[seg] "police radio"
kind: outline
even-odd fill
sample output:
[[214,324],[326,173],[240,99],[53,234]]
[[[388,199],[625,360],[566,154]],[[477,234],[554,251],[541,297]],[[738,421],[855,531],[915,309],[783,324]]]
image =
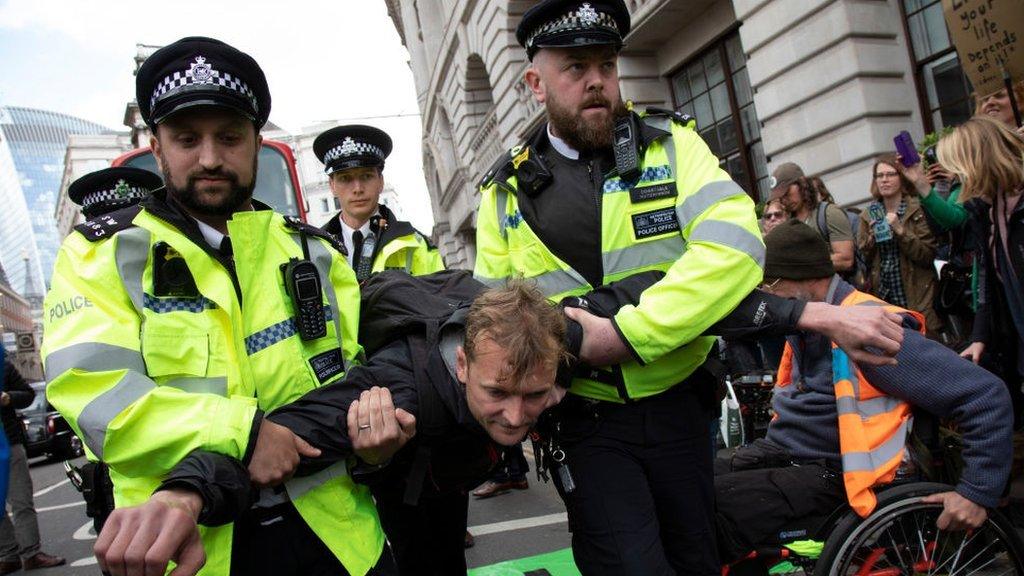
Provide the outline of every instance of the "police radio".
[[636,181],[640,175],[639,149],[637,135],[637,128],[635,124],[633,115],[631,114],[616,119],[613,137],[613,150],[616,168],[620,178],[626,181]]
[[317,339],[326,336],[326,318],[322,302],[322,286],[318,271],[314,264],[310,261],[307,242],[305,234],[300,230],[304,259],[291,258],[287,263],[282,265],[285,287],[295,310],[295,324],[301,339],[305,341]]

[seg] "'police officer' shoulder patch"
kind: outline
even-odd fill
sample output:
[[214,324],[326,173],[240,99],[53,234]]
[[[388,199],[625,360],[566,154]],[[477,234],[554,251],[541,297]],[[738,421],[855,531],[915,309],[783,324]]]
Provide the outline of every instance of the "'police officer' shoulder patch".
[[671,207],[634,214],[632,216],[632,222],[635,238],[638,240],[672,232],[678,232],[680,229],[678,218],[674,207]]

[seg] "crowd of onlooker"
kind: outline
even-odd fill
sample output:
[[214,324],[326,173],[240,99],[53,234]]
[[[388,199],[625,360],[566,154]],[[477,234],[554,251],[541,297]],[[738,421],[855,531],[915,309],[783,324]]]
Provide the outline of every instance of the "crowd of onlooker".
[[[872,199],[858,207],[839,207],[819,177],[808,177],[798,164],[783,163],[772,174],[772,193],[762,212],[762,227],[765,235],[787,219],[796,218],[816,230],[829,245],[836,272],[859,288],[893,304],[920,312],[925,316],[928,336],[960,351],[961,355],[997,373],[1009,386],[1019,426],[1024,400],[1020,385],[1024,380],[1024,217],[1024,128],[1018,127],[1007,89],[978,99],[974,118],[940,136],[936,145],[922,149],[920,162],[904,164],[904,158],[895,153],[882,155],[874,160],[871,174],[865,176],[865,187]],[[761,344],[766,367],[777,367],[777,357],[770,342]],[[1024,80],[1013,87],[1016,101],[1024,107]],[[861,191],[845,191],[844,198],[862,197]]]

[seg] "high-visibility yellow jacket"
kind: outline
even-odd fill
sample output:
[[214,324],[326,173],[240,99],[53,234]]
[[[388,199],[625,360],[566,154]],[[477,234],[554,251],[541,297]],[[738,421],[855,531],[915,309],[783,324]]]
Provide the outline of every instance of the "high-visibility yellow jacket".
[[[637,359],[574,379],[570,392],[594,399],[618,402],[659,394],[683,380],[702,364],[715,339],[700,334],[727,314],[761,281],[764,249],[751,199],[719,166],[719,162],[693,128],[692,121],[665,114],[647,116],[643,121],[659,134],[641,151],[641,174],[638,182],[625,182],[614,172],[603,176],[601,203],[601,256],[604,284],[642,271],[661,270],[667,275],[644,292],[638,306],[626,305],[612,318],[617,329]],[[553,301],[591,291],[594,287],[543,243],[544,231],[534,229],[535,223],[524,220],[520,205],[525,193],[517,186],[517,168],[537,152],[528,145],[515,147],[485,178],[480,189],[482,196],[478,212],[476,278],[494,286],[516,275],[533,281]],[[557,177],[539,194],[558,194]],[[558,222],[560,226],[572,226],[572,222]]]
[[[381,205],[378,209],[380,217],[372,221],[371,228],[379,237],[374,249],[372,273],[379,272],[390,269],[401,269],[414,276],[430,274],[444,269],[444,263],[438,250],[429,241],[426,236],[415,229],[409,222],[397,220],[386,206]],[[342,233],[338,214],[334,216],[323,226],[324,230],[340,238]]]
[[[862,517],[867,517],[878,503],[872,488],[892,482],[903,460],[912,414],[911,405],[874,387],[843,350],[832,341],[832,368],[838,418],[839,440],[845,490],[849,505]],[[855,290],[841,302],[841,306],[869,305],[880,306],[893,313],[912,315],[917,321],[921,333],[925,334],[925,320],[922,314],[891,305],[871,295]],[[776,387],[789,386],[793,380],[793,349],[787,341],[780,364]]]
[[[243,459],[253,447],[254,418],[344,376],[344,369],[362,353],[356,339],[360,297],[351,267],[320,230],[286,219],[268,209],[235,214],[228,224],[234,260],[207,246],[194,222],[157,195],[140,207],[127,208],[82,225],[63,242],[45,304],[43,357],[48,381],[47,396],[82,438],[91,456],[109,464],[118,507],[144,503],[168,471],[193,450],[201,449]],[[286,492],[302,517],[352,574],[365,574],[378,560],[385,540],[369,491],[351,481],[342,463],[314,475],[286,482]],[[281,265],[303,255],[299,227],[325,237],[306,236],[310,257],[320,274],[328,335],[308,342],[300,339],[293,321],[294,307],[286,292]],[[201,529],[208,560],[202,575],[229,575],[233,526],[228,526]]]

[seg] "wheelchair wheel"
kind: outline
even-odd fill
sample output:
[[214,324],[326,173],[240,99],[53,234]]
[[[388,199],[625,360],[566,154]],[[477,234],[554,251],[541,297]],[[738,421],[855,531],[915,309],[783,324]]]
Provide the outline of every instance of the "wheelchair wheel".
[[1011,523],[999,511],[991,511],[987,522],[975,530],[964,532],[950,532],[937,530],[936,522],[942,510],[942,505],[921,503],[922,496],[953,490],[949,485],[931,483],[913,483],[891,488],[880,493],[878,507],[868,518],[863,520],[852,511],[837,524],[828,539],[814,570],[815,576],[924,576],[928,575],[985,576],[1024,575],[1024,547]]

